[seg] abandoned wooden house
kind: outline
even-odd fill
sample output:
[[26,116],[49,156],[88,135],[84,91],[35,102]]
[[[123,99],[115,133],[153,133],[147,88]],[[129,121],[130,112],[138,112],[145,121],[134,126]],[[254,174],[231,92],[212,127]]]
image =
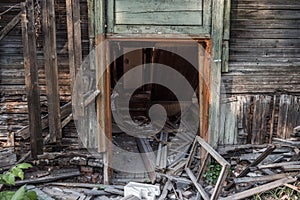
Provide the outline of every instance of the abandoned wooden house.
[[[117,117],[112,113],[112,109],[122,110],[124,105],[128,107],[131,119],[143,125],[149,124],[149,108],[157,103],[166,109],[167,120],[158,136],[153,136],[153,141],[167,141],[179,131],[178,127],[183,113],[176,97],[171,89],[158,83],[146,82],[147,78],[159,77],[175,84],[177,79],[170,74],[162,74],[154,70],[157,63],[168,66],[181,74],[188,82],[196,95],[197,107],[197,134],[215,149],[230,145],[252,145],[271,144],[275,140],[289,141],[294,128],[300,125],[300,1],[295,0],[110,0],[7,0],[0,0],[0,149],[14,147],[19,159],[30,150],[31,158],[36,159],[46,151],[57,151],[71,147],[83,147],[96,150],[104,164],[103,182],[110,183],[114,177],[110,164],[116,154],[107,140],[115,143],[127,141],[126,131],[117,125]],[[130,94],[128,104],[114,105],[115,96],[113,91],[121,81],[122,91],[135,91]],[[133,145],[149,149],[148,143],[141,139]],[[143,66],[144,70],[137,70],[135,75],[125,75],[138,66]],[[1,163],[0,168],[16,163],[16,156],[7,163]],[[194,140],[193,135],[188,146],[189,151]],[[78,132],[84,132],[84,138],[78,137]],[[178,147],[174,147],[174,151],[185,151]],[[158,144],[151,147],[160,148]]]

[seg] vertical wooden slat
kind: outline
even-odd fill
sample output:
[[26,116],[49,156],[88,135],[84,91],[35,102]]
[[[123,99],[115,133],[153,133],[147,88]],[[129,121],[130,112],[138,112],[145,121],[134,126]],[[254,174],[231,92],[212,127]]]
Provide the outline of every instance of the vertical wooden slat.
[[55,13],[54,0],[48,0],[46,1],[42,1],[43,26],[44,42],[45,71],[46,76],[47,94],[48,107],[49,125],[50,140],[53,142],[61,142],[62,134],[61,124],[60,105],[59,97],[58,74],[57,56],[56,47],[56,36],[55,17]]
[[[36,43],[34,23],[34,7],[33,0],[27,0],[26,3],[21,2],[22,12],[22,32],[23,50],[25,73],[25,79],[27,98],[29,117],[30,145],[31,143],[31,155],[35,160],[38,155],[43,153],[43,148],[42,129],[41,125],[40,102],[40,94],[38,80],[38,71],[36,53]],[[26,11],[26,5],[27,6],[28,14]]]
[[74,36],[73,17],[73,13],[72,4],[72,0],[66,0],[66,10],[67,24],[68,42],[68,47],[69,65],[70,73],[71,85],[71,89],[73,89],[73,86],[76,75],[75,59],[74,50]]
[[223,44],[222,61],[222,72],[228,72],[229,51],[229,47],[230,31],[230,18],[231,4],[231,0],[224,0],[224,21],[223,28],[224,26],[223,35],[223,40],[224,40]]
[[82,62],[82,53],[81,34],[80,15],[80,0],[72,0],[72,5],[73,19],[74,41],[73,39],[74,45],[74,54],[75,70],[75,74],[76,76],[76,72],[80,69]]
[[270,128],[269,139],[269,143],[272,143],[272,141],[274,130],[275,117],[276,103],[276,95],[274,95],[273,98],[272,110],[270,122]]
[[211,47],[211,43],[210,41],[206,41],[205,54],[204,59],[203,80],[203,84],[198,86],[203,87],[202,91],[203,95],[203,101],[201,104],[202,108],[203,107],[202,112],[201,133],[201,137],[206,141],[210,140],[209,139],[209,126],[210,126],[209,122],[210,114],[209,115],[210,110],[211,92]]
[[277,133],[277,137],[285,139],[286,137],[286,127],[288,112],[289,104],[290,104],[289,100],[289,96],[284,94],[280,96],[279,108],[278,117]]

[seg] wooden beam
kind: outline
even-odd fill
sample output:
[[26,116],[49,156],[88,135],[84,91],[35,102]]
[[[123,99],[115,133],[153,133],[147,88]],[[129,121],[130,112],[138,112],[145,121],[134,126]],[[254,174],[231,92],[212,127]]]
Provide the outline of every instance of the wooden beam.
[[274,145],[270,145],[264,152],[249,165],[237,176],[238,178],[246,176],[250,171],[250,168],[253,167],[257,166],[260,163],[269,155],[275,150],[276,146]]
[[69,65],[70,72],[71,86],[71,90],[73,90],[74,81],[76,77],[75,57],[74,52],[74,36],[73,17],[73,13],[72,0],[66,0],[66,12],[67,24],[68,42],[68,47]]
[[81,35],[80,14],[80,1],[78,0],[66,0],[67,25],[68,39],[68,45],[69,61],[69,65],[71,80],[71,88],[73,91],[74,80],[75,82],[76,75],[82,63],[82,54]]
[[81,34],[80,15],[80,0],[72,0],[72,4],[73,10],[72,8],[73,16],[73,27],[74,35],[73,33],[74,38],[73,43],[74,41],[74,48],[75,74],[76,75],[78,70],[80,69],[82,62],[82,55]]
[[220,108],[220,104],[221,82],[221,73],[222,53],[222,49],[223,27],[224,5],[224,0],[213,0],[212,7],[213,12],[212,13],[212,51],[213,53],[211,57],[213,61],[211,65],[210,97],[209,114],[209,125],[208,138],[208,142],[213,148],[217,147],[219,134]]
[[60,143],[62,138],[61,118],[60,111],[59,89],[58,82],[58,67],[57,63],[56,40],[56,34],[55,19],[55,15],[54,0],[47,1],[42,1],[43,26],[43,30],[45,41],[44,48],[45,64],[45,68],[47,91],[48,110],[49,120],[49,127],[50,139],[52,142],[56,142]]
[[29,117],[29,129],[31,140],[30,139],[31,151],[31,155],[35,160],[38,155],[43,153],[43,143],[41,122],[40,105],[40,94],[38,80],[38,71],[36,53],[36,43],[34,23],[35,23],[34,16],[34,4],[33,0],[27,0],[26,3],[21,3],[22,7],[22,34],[24,62],[25,74],[25,79],[27,98]]
[[0,31],[0,41],[4,38],[5,38],[6,35],[18,24],[21,18],[21,13],[23,12],[20,12]]
[[148,140],[144,138],[136,138],[136,143],[137,141],[138,148],[141,154],[142,159],[147,170],[148,175],[151,182],[152,183],[154,183],[156,179],[155,166],[155,155],[151,146]]
[[[105,38],[105,0],[96,0],[90,1],[90,5],[94,4],[94,19],[95,27],[94,25],[95,37],[95,44],[96,48],[95,53],[96,82],[96,88],[101,91],[101,94],[98,96],[96,101],[97,105],[97,115],[98,137],[98,152],[103,153],[104,171],[104,183],[109,184],[111,177],[112,170],[110,169],[111,157],[111,143],[112,137],[111,124],[110,91],[110,71],[107,63],[109,60],[104,59],[110,57],[108,49],[109,47],[107,43],[107,45],[103,45]],[[89,13],[92,14],[92,12]]]

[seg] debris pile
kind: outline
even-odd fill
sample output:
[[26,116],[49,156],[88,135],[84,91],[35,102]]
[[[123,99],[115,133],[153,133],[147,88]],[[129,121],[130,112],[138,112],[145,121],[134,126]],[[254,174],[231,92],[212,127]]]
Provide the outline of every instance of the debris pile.
[[[149,200],[184,199],[244,199],[273,189],[282,186],[288,187],[294,195],[300,194],[300,186],[299,182],[300,172],[300,144],[294,139],[287,140],[274,138],[273,144],[258,145],[220,146],[216,151],[199,136],[194,137],[193,142],[183,144],[174,144],[169,141],[173,133],[165,131],[160,133],[159,138],[135,138],[136,143],[132,142],[142,154],[142,159],[147,172],[144,178],[135,174],[133,178],[128,178],[124,181],[112,180],[113,185],[103,185],[103,176],[102,172],[103,164],[102,158],[96,158],[82,149],[59,152],[43,153],[37,161],[31,161],[36,167],[27,171],[25,179],[16,181],[16,186],[27,184],[27,189],[35,191],[41,199],[80,199],[84,200],[91,199],[108,199],[133,200],[144,199]],[[299,134],[299,128],[295,128],[291,137],[297,138]],[[6,150],[2,154],[7,156],[10,151]],[[188,135],[189,142],[193,136]],[[153,151],[154,147],[158,151]],[[176,154],[173,152],[181,152]]]

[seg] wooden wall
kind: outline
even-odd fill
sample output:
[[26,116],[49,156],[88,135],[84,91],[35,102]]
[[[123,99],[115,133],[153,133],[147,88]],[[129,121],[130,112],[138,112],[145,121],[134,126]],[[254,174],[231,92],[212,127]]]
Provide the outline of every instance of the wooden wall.
[[[16,132],[28,124],[28,115],[25,88],[24,68],[21,25],[19,22],[17,26],[10,31],[7,36],[0,41],[0,139],[5,141],[9,132]],[[71,101],[70,78],[68,60],[67,32],[66,19],[66,9],[65,0],[56,0],[55,3],[56,23],[57,35],[57,50],[58,58],[60,98],[61,104]],[[39,72],[39,81],[41,92],[41,102],[43,115],[45,115],[47,111],[46,89],[44,63],[43,58],[43,37],[41,29],[39,25],[42,16],[37,13],[42,10],[36,5],[36,15],[39,20],[36,21],[37,25],[37,53]],[[21,11],[20,6],[20,1],[16,0],[1,0],[0,5],[0,31]],[[82,44],[83,54],[87,55],[89,50],[87,4],[86,0],[81,0],[81,10]],[[16,6],[4,14],[1,14],[13,6]]]
[[299,114],[300,74],[300,1],[296,0],[232,0],[231,5],[231,23],[229,68],[227,73],[222,73],[222,80],[227,96],[222,103],[221,120],[221,129],[219,143],[223,144],[240,143],[258,143],[269,142],[270,135],[277,137],[288,138],[291,132],[293,127],[300,124]]

